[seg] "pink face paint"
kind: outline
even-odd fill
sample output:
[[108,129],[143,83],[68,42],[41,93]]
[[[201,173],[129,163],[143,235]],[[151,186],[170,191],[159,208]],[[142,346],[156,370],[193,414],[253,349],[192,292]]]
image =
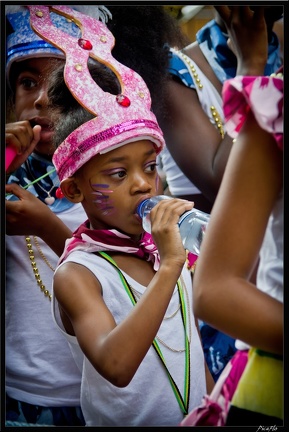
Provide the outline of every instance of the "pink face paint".
[[[93,189],[92,195],[93,194],[97,196],[97,199],[93,201],[98,205],[99,209],[103,212],[104,215],[111,214],[114,209],[114,207],[110,205],[109,200],[109,194],[114,193],[112,192],[114,191],[106,189],[110,186],[107,184],[91,184],[91,188]],[[104,191],[103,191],[99,189],[104,189]]]

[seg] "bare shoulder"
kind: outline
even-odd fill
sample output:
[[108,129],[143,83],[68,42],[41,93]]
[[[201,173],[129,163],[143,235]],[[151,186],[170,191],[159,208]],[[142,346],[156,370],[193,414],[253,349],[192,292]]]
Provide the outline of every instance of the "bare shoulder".
[[95,293],[96,287],[99,292],[102,290],[100,284],[98,280],[95,276],[89,269],[82,265],[77,263],[71,262],[64,262],[56,271],[54,275],[54,280],[53,287],[55,295],[60,303],[69,305],[70,301],[79,298],[83,299],[87,296],[92,295],[92,293]]
[[53,286],[54,294],[57,300],[63,324],[67,332],[71,335],[75,335],[74,326],[76,322],[81,322],[82,317],[86,316],[87,317],[93,315],[96,305],[103,302],[102,295],[101,286],[98,280],[92,272],[87,268],[80,264],[72,262],[66,262],[55,271]]

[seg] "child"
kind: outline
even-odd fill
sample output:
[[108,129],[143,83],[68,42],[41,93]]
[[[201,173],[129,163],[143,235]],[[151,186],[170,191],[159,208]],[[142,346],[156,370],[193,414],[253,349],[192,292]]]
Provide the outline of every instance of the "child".
[[[81,404],[87,426],[176,426],[188,411],[199,403],[206,390],[206,366],[196,323],[192,313],[192,298],[191,276],[185,265],[186,258],[177,223],[180,215],[194,206],[191,202],[175,199],[164,202],[155,207],[151,214],[153,236],[144,233],[140,219],[136,214],[136,207],[144,199],[157,194],[158,178],[155,159],[164,145],[163,135],[150,108],[151,102],[147,87],[139,75],[116,61],[111,55],[113,36],[102,23],[85,20],[82,15],[62,5],[52,8],[82,23],[86,39],[80,45],[76,38],[66,42],[48,25],[44,27],[30,5],[33,26],[37,32],[66,52],[67,60],[64,76],[67,85],[74,96],[88,112],[78,106],[74,111],[64,97],[65,107],[58,104],[65,86],[52,80],[51,102],[62,112],[56,127],[55,141],[57,146],[53,159],[61,184],[62,193],[72,202],[81,202],[88,218],[68,242],[55,273],[53,288],[53,314],[55,321],[69,342],[82,372]],[[87,72],[88,57],[96,59],[114,72],[122,91],[117,95],[102,91]],[[43,18],[46,23],[47,8],[42,6]],[[208,375],[208,385],[212,385],[212,378]],[[69,107],[69,115],[64,114]]]
[[[51,316],[51,283],[54,269],[63,250],[65,239],[71,236],[73,231],[86,217],[81,205],[72,203],[56,194],[59,186],[59,181],[51,160],[54,149],[52,142],[53,129],[48,111],[47,84],[46,78],[55,62],[63,62],[64,56],[62,52],[40,38],[32,31],[29,21],[29,9],[14,5],[12,12],[7,5],[7,56],[6,73],[13,100],[13,115],[6,125],[6,143],[17,148],[27,148],[34,151],[27,159],[27,154],[17,155],[9,168],[9,176],[5,191],[11,194],[6,202],[6,236],[5,344],[6,426],[10,420],[24,426],[28,424],[62,426],[82,426],[84,422],[80,406],[80,394],[81,374],[74,362],[68,345],[54,325]],[[58,15],[52,14],[57,27],[75,36],[79,33],[79,28],[73,23]],[[22,189],[29,185],[28,190]]]

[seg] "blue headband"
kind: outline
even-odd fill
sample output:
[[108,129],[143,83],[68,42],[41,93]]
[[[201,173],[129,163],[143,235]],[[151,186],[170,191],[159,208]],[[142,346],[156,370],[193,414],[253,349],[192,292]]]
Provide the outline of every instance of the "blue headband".
[[[30,27],[30,15],[29,10],[25,8],[23,11],[7,14],[6,16],[14,31],[13,33],[8,36],[6,44],[7,46],[6,73],[8,78],[11,66],[14,61],[20,61],[35,57],[55,57],[64,58],[64,54],[50,44],[40,38]],[[80,29],[73,22],[66,19],[66,18],[56,14],[51,14],[51,18],[55,26],[60,28],[76,38],[80,33]]]
[[[65,58],[64,53],[39,37],[31,28],[30,23],[30,14],[28,8],[24,7],[21,7],[20,11],[9,13],[5,14],[14,32],[7,37],[6,44],[7,55],[6,60],[6,75],[9,80],[9,75],[11,66],[14,61],[21,61],[31,58],[48,57]],[[70,35],[76,37],[81,37],[81,30],[75,23],[61,15],[54,13],[50,13],[51,19],[54,25]],[[83,10],[81,8],[85,8],[83,14],[92,15],[105,23],[111,15],[108,9],[104,6],[94,6],[89,8],[88,6],[75,6],[75,9]]]

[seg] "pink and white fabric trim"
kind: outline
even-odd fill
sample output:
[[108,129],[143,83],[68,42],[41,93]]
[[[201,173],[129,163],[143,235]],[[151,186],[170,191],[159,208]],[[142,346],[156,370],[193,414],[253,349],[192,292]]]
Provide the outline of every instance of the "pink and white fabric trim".
[[283,86],[284,86],[282,74],[275,76],[236,76],[235,78],[225,81],[222,92],[224,113],[227,133],[233,138],[237,137],[243,125],[249,111],[252,111],[259,125],[265,130],[273,134],[279,148],[283,151]]
[[139,242],[134,241],[128,236],[114,229],[108,230],[92,230],[88,219],[82,225],[80,225],[74,233],[72,238],[66,240],[64,251],[59,260],[58,264],[65,260],[72,251],[81,250],[90,253],[102,251],[107,252],[112,251],[116,251],[133,254],[148,261],[153,261],[154,271],[158,270],[160,262],[159,254],[151,234],[144,232]]

